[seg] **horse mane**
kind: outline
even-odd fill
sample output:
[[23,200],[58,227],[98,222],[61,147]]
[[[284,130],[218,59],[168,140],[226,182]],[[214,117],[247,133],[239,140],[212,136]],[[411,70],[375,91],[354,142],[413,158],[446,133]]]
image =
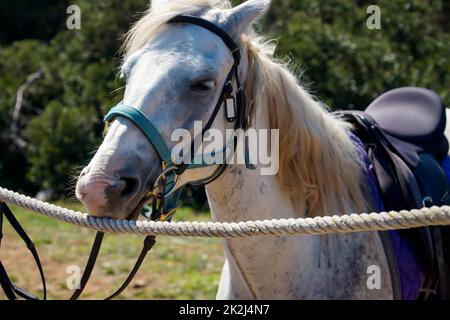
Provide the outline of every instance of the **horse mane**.
[[[324,215],[366,210],[370,208],[363,192],[361,163],[349,135],[350,125],[329,113],[326,106],[317,100],[301,86],[297,78],[290,69],[290,65],[275,58],[274,54],[276,46],[273,41],[267,41],[255,32],[253,26],[249,26],[247,32],[242,35],[241,42],[242,49],[246,50],[249,62],[249,69],[245,86],[245,92],[251,104],[253,116],[255,108],[265,108],[269,114],[270,129],[279,129],[280,142],[278,179],[282,190],[289,196],[294,207],[300,212],[307,212],[311,215]],[[157,8],[150,7],[144,15],[126,35],[123,51],[125,59],[137,50],[145,46],[167,21],[179,14],[193,14],[213,8],[229,9],[231,5],[228,0],[172,0]]]
[[301,212],[306,212],[310,215],[325,215],[354,210],[361,212],[368,209],[369,205],[363,192],[362,165],[353,143],[349,136],[350,125],[329,112],[327,107],[316,99],[300,85],[298,79],[290,69],[290,64],[278,60],[273,56],[277,45],[272,41],[268,41],[250,30],[243,38],[250,66],[245,89],[247,96],[252,98],[252,108],[265,108],[269,114],[270,129],[279,129],[280,142],[279,155],[280,166],[278,177],[282,190],[289,195],[294,206]]

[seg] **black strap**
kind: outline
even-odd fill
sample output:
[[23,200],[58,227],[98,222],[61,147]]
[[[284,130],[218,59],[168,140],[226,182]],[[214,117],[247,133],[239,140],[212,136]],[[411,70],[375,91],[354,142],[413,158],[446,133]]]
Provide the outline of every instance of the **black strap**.
[[[70,300],[77,300],[83,292],[86,286],[91,275],[97,259],[101,246],[104,236],[104,232],[97,232],[95,240],[93,244],[85,270],[83,273],[79,288],[75,291]],[[144,240],[143,247],[139,256],[134,266],[122,286],[111,295],[104,300],[112,300],[123,292],[128,286],[134,278],[145,259],[148,253],[153,247],[156,242],[155,240],[155,236],[147,236]]]
[[3,265],[0,260],[0,284],[5,294],[9,300],[16,300],[17,298],[14,292],[14,288],[6,271]]
[[88,260],[80,282],[80,287],[74,291],[73,295],[71,296],[69,300],[77,300],[84,290],[88,282],[96,262],[97,257],[100,250],[104,235],[104,232],[97,232],[94,242],[92,246]]
[[[25,243],[29,251],[31,252],[39,271],[43,288],[43,300],[46,300],[46,283],[44,274],[41,262],[37,251],[34,244],[7,205],[3,202],[1,202],[0,207],[0,243],[3,235],[1,230],[3,226],[3,214],[16,232]],[[13,297],[10,293],[11,289],[19,296],[25,299],[30,300],[37,300],[38,298],[25,290],[15,286],[10,280],[6,271],[3,265],[1,265],[0,269],[0,276],[2,284],[3,289],[8,298]]]
[[[77,300],[83,292],[88,282],[91,275],[97,259],[101,246],[104,236],[104,232],[97,232],[89,257],[86,267],[83,273],[79,288],[75,291],[70,300]],[[155,240],[155,236],[147,236],[144,241],[143,247],[139,256],[132,270],[120,288],[111,295],[104,300],[109,300],[113,299],[122,293],[128,286],[134,278],[146,257],[148,253],[153,247],[156,242]]]
[[144,244],[138,259],[137,260],[132,270],[127,278],[120,288],[118,290],[104,300],[111,300],[118,296],[119,295],[126,289],[133,279],[141,266],[146,257],[148,253],[153,247],[156,243],[155,236],[147,236],[144,240]]
[[210,31],[222,39],[232,53],[238,65],[240,62],[241,57],[240,55],[239,48],[233,39],[222,29],[218,26],[211,22],[202,18],[197,17],[193,16],[179,15],[169,20],[168,24],[169,23],[187,23],[196,25],[206,29]]
[[[242,89],[238,73],[238,67],[241,60],[241,56],[239,48],[235,41],[222,29],[213,23],[205,19],[193,16],[180,15],[171,19],[168,23],[186,23],[196,25],[206,29],[221,38],[221,39],[230,50],[234,59],[234,63],[226,79],[225,84],[220,97],[208,121],[202,131],[202,137],[208,129],[210,129],[220,109],[223,105],[225,100],[229,98],[232,94],[233,90],[232,82],[234,77],[237,89],[235,100],[237,112],[235,123],[235,129],[241,129],[245,130],[248,128],[247,117],[247,107],[244,92]],[[190,186],[195,187],[204,186],[214,181],[226,170],[227,166],[226,164],[221,164],[211,176],[205,179],[190,183]],[[187,166],[183,164],[178,165],[177,175],[181,174],[186,170]],[[191,161],[193,160],[196,152],[194,140],[191,144]],[[246,160],[247,167],[252,169],[253,167],[248,165]],[[233,148],[236,150],[236,143]]]
[[[238,69],[241,59],[240,49],[234,40],[221,28],[215,24],[205,19],[199,17],[183,15],[178,15],[167,22],[170,23],[186,23],[199,26],[213,33],[222,40],[232,53],[234,60],[234,64],[230,71],[225,83],[225,86],[222,93],[222,97],[219,102],[219,107],[223,102],[223,98],[226,94],[230,95],[232,90],[231,80],[235,77],[237,88],[237,92],[236,97],[238,106],[246,106],[245,97],[242,90],[238,75]],[[245,114],[245,108],[238,108],[241,114],[237,126],[240,128],[245,128],[246,126],[244,122]],[[218,109],[217,105],[212,116],[204,129],[203,133],[211,127],[213,119],[215,119]]]
[[[24,299],[27,300],[41,300],[36,296],[35,296],[27,291],[23,289],[13,285],[14,292],[19,296]],[[45,298],[44,300],[46,300]]]
[[[2,240],[3,214],[6,217],[18,234],[24,241],[34,257],[40,273],[43,286],[43,299],[46,300],[46,284],[43,269],[38,255],[33,243],[12,213],[5,203],[1,203],[0,212],[0,249]],[[94,268],[104,237],[104,232],[97,232],[96,236],[91,249],[87,263],[80,282],[80,287],[75,290],[69,300],[75,300],[79,298],[85,289]],[[4,266],[0,260],[0,284],[6,296],[10,300],[17,300],[17,296],[27,300],[39,300],[39,298],[26,291],[16,286],[12,283]],[[110,300],[116,297],[125,290],[134,278],[145,259],[148,253],[153,247],[156,242],[154,236],[147,236],[144,241],[143,247],[139,256],[134,266],[122,286],[115,292],[106,299]]]

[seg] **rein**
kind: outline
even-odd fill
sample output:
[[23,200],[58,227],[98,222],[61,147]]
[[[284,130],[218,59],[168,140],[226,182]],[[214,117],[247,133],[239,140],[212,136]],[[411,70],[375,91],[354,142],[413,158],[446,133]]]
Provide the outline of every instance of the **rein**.
[[[195,160],[194,139],[191,143],[191,160],[190,164],[183,163],[175,164],[177,159],[172,159],[170,150],[158,130],[143,112],[135,108],[119,103],[116,107],[112,108],[104,119],[107,129],[115,118],[120,117],[127,119],[143,132],[158,155],[161,163],[162,172],[146,195],[143,200],[151,200],[152,204],[151,209],[146,205],[141,214],[154,221],[170,221],[177,207],[182,188],[176,189],[177,177],[183,174],[186,170],[211,166],[203,161],[197,165]],[[208,30],[221,38],[233,55],[234,63],[229,72],[219,99],[206,125],[202,130],[202,137],[210,129],[220,110],[224,105],[226,120],[234,124],[234,129],[249,129],[249,111],[246,104],[245,95],[239,79],[238,68],[241,60],[241,56],[239,48],[233,39],[222,29],[209,21],[198,17],[179,15],[168,21],[169,24],[176,23],[186,23],[196,25]],[[4,215],[16,232],[26,244],[33,256],[39,271],[43,287],[43,300],[46,300],[47,296],[45,277],[39,256],[32,241],[6,204],[0,202],[0,249],[2,236],[3,217]],[[80,282],[79,288],[75,290],[69,300],[76,300],[81,296],[88,282],[96,262],[104,236],[104,232],[97,232],[87,263]],[[20,297],[26,300],[39,300],[39,298],[13,284],[6,270],[0,260],[0,284],[8,299],[15,300]],[[143,248],[133,268],[121,287],[105,299],[108,300],[113,299],[122,293],[131,282],[141,266],[147,255],[156,242],[155,236],[147,236],[144,240]],[[204,179],[189,183],[188,186],[195,187],[204,186],[216,180],[226,169],[228,164],[224,163],[219,165],[212,175]],[[251,164],[245,163],[248,169],[253,169]],[[237,145],[233,140],[234,151]],[[246,140],[246,153],[249,152]],[[237,85],[234,91],[233,81]],[[224,146],[224,154],[226,154],[226,146]]]

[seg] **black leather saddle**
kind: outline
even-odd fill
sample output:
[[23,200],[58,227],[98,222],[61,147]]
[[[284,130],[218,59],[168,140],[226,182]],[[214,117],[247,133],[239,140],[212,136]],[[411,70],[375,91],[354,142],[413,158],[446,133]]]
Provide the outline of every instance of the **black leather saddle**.
[[[369,157],[373,165],[385,209],[392,210],[414,209],[429,206],[450,205],[450,184],[440,163],[446,157],[449,150],[449,144],[445,136],[446,116],[444,103],[436,93],[425,88],[405,87],[386,92],[369,105],[365,111],[343,111],[337,113],[353,125],[355,133],[365,145]],[[413,244],[427,270],[427,278],[422,289],[420,299],[450,299],[450,227],[430,227],[417,229],[399,231]],[[386,252],[389,245],[386,234],[380,233]],[[394,261],[390,261],[391,271],[397,268]]]
[[379,97],[369,105],[365,111],[367,115],[371,116],[383,131],[386,137],[394,147],[398,150],[401,157],[410,167],[415,168],[419,162],[419,154],[433,154],[438,160],[442,160],[447,154],[449,149],[449,144],[444,134],[446,123],[446,117],[445,108],[442,99],[434,92],[427,89],[415,87],[406,87],[392,90],[385,93]]

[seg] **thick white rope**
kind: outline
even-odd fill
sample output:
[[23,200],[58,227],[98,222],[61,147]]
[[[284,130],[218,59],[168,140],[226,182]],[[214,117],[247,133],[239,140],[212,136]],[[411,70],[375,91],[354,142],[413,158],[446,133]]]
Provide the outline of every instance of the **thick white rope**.
[[65,222],[95,230],[112,233],[193,237],[215,237],[228,238],[258,236],[270,235],[275,236],[291,236],[313,234],[346,233],[414,228],[428,226],[450,225],[450,206],[426,208],[408,211],[354,214],[350,215],[317,217],[316,218],[286,219],[231,223],[197,222],[174,222],[130,221],[91,217],[87,214],[66,209],[25,196],[0,187],[0,201],[12,204]]

